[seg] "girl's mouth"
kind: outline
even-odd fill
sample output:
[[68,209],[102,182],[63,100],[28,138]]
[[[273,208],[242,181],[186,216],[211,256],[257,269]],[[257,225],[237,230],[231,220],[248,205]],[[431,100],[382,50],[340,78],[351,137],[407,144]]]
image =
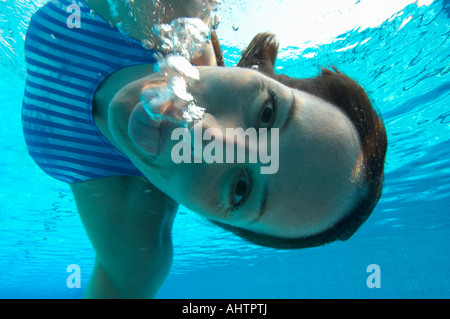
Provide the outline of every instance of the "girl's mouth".
[[162,151],[163,141],[161,132],[165,122],[163,121],[152,120],[142,106],[142,102],[140,102],[134,108],[130,116],[128,126],[128,133],[134,144],[144,152],[156,157]]

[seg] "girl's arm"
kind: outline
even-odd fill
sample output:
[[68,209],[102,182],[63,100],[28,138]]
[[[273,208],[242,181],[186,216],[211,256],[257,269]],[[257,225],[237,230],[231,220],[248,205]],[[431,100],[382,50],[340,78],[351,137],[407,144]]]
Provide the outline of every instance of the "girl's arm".
[[88,298],[154,298],[163,284],[171,267],[172,255],[172,247],[171,232],[173,220],[179,205],[162,193],[143,177],[131,176],[119,176],[109,177],[77,183],[71,185],[81,219],[96,252],[96,263],[83,297]]

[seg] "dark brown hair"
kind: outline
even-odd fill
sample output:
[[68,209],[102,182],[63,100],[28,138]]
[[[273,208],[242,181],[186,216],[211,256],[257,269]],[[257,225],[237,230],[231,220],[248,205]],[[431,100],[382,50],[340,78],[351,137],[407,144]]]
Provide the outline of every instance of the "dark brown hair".
[[242,57],[237,66],[244,68],[253,68],[289,87],[309,93],[334,105],[347,115],[357,130],[362,150],[363,160],[364,179],[362,183],[365,191],[353,208],[345,217],[325,231],[308,237],[296,238],[286,238],[264,235],[216,221],[211,222],[255,244],[263,246],[281,249],[289,249],[313,247],[323,245],[338,240],[348,240],[371,214],[381,197],[385,157],[388,143],[385,129],[381,119],[373,108],[365,91],[359,84],[333,67],[334,71],[323,68],[317,77],[306,79],[296,79],[283,75],[275,74],[274,69],[279,47],[275,35],[267,33],[259,33],[252,41],[243,53]]

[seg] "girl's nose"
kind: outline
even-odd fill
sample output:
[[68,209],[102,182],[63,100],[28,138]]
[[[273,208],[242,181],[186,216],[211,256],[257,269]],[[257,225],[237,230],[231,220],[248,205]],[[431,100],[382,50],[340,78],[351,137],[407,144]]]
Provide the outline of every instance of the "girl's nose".
[[196,162],[202,161],[209,163],[215,162],[230,163],[244,162],[246,157],[251,148],[257,146],[257,134],[247,131],[242,128],[237,128],[233,127],[227,128],[222,125],[210,114],[206,114],[202,121],[196,121],[189,129],[188,133],[185,137],[185,141],[191,144],[191,154]]

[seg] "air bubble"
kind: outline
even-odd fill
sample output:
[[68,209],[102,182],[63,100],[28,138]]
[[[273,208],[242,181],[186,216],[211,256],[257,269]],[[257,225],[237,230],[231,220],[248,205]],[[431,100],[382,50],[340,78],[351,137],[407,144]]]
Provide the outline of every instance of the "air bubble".
[[141,43],[144,48],[149,50],[154,48],[154,43],[153,39],[146,39],[141,42]]
[[118,22],[116,25],[116,27],[120,33],[126,36],[128,36],[130,33],[128,29],[122,22]]
[[117,5],[116,0],[108,0],[109,7],[110,11],[110,14],[113,19],[116,19],[118,16]]
[[191,60],[195,56],[196,52],[202,52],[203,48],[208,41],[210,36],[209,28],[206,25],[202,20],[195,18],[180,18],[172,21],[171,25],[165,24],[159,24],[154,26],[153,30],[156,35],[161,39],[162,43],[161,49],[167,53],[171,53],[184,56],[187,60]]
[[212,11],[215,12],[219,11],[221,6],[221,0],[212,0]]
[[[201,120],[204,115],[205,109],[197,106],[192,95],[187,90],[188,86],[193,82],[199,80],[199,71],[188,62],[194,57],[196,53],[201,53],[210,36],[209,29],[200,19],[186,18],[180,18],[173,21],[170,25],[166,24],[159,24],[154,26],[153,31],[161,40],[162,44],[159,49],[164,52],[166,56],[158,56],[157,63],[154,64],[154,71],[159,73],[167,79],[166,85],[161,87],[151,88],[144,90],[141,94],[142,105],[148,114],[153,120],[160,121],[166,120],[177,124],[186,127],[195,120]],[[171,111],[169,115],[165,114],[167,106],[173,104],[175,111]],[[144,46],[150,44],[145,42]]]

